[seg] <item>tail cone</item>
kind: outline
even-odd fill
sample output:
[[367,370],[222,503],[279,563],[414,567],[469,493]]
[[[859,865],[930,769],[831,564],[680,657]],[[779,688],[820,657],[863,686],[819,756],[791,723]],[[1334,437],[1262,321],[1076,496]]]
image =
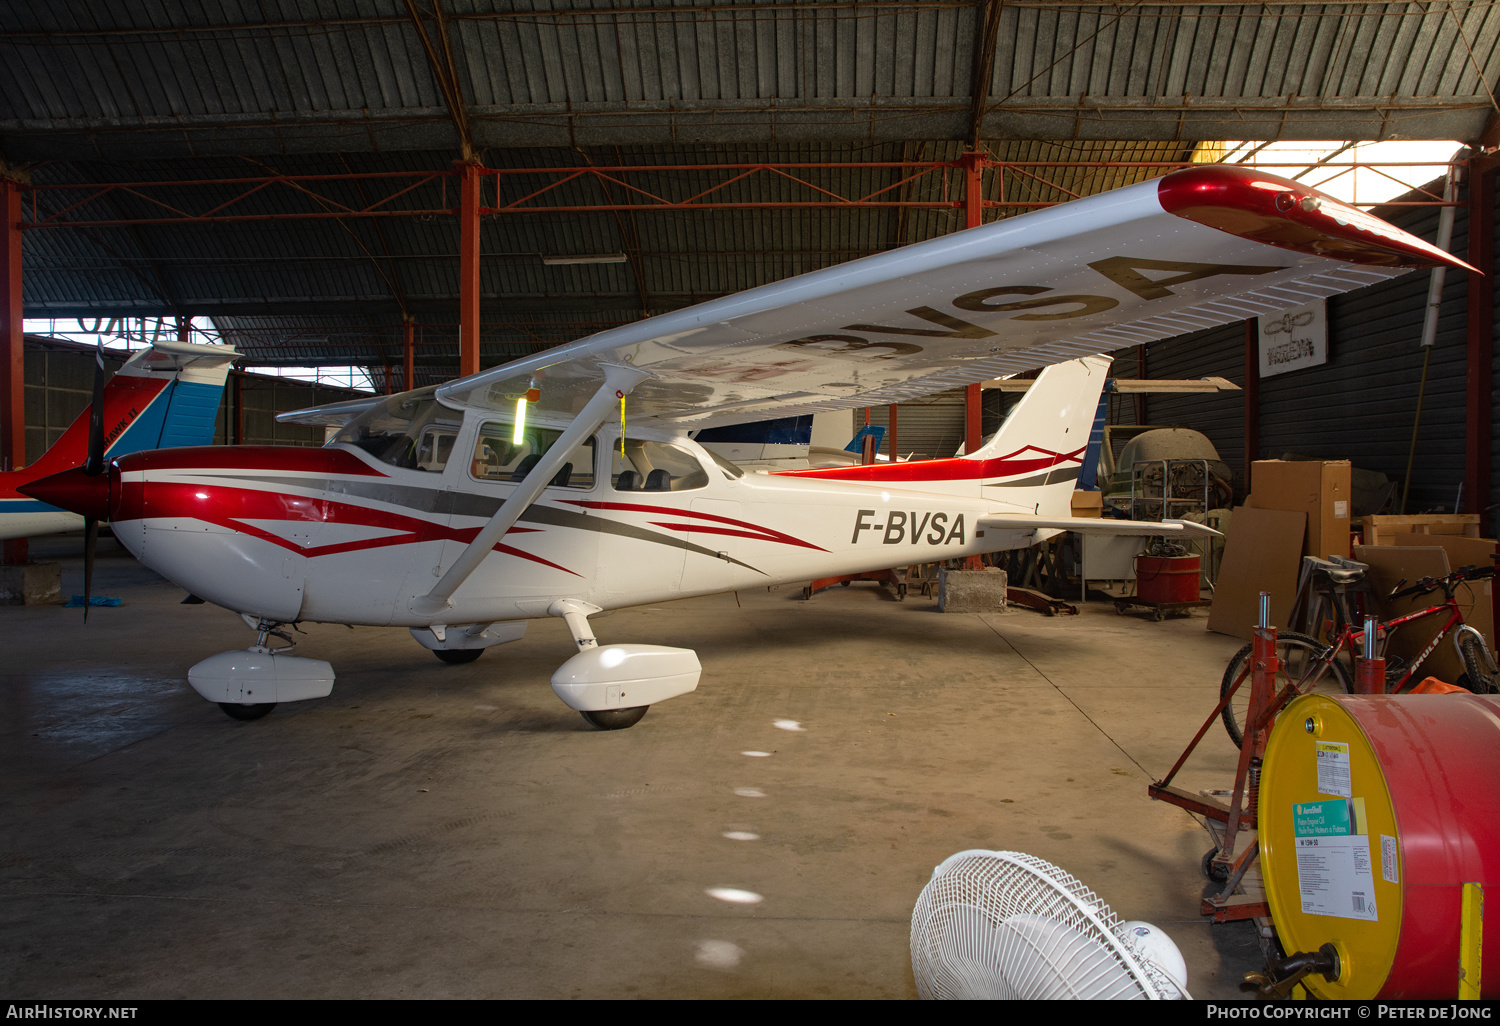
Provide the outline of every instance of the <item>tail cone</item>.
[[108,520],[110,512],[111,484],[112,474],[107,473],[90,476],[81,466],[75,468],[21,485],[17,490],[33,498],[94,520]]

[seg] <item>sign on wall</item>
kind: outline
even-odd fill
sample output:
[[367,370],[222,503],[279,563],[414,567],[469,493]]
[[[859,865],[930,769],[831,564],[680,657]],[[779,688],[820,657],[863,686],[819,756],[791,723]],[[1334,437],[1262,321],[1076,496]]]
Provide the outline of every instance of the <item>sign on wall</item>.
[[1327,363],[1327,347],[1326,302],[1319,300],[1307,305],[1287,310],[1278,315],[1262,316],[1259,320],[1259,355],[1260,377],[1266,377]]

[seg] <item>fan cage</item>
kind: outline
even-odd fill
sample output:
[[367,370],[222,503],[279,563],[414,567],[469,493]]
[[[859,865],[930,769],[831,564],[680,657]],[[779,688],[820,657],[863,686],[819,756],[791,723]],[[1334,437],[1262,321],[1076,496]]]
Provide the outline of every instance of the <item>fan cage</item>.
[[954,854],[935,869],[914,910],[911,937],[913,972],[923,999],[975,997],[1026,998],[1073,997],[1104,998],[1168,998],[1178,995],[1177,984],[1134,950],[1131,941],[1117,932],[1122,921],[1091,889],[1059,867],[1026,853],[974,850]]

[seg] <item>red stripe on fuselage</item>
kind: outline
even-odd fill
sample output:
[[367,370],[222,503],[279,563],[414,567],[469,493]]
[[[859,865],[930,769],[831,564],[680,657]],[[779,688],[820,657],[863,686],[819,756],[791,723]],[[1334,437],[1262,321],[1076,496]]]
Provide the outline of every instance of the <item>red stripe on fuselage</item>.
[[[1070,461],[1081,465],[1086,446],[1070,453],[1057,453],[1028,446],[1008,455],[986,459],[974,459],[963,457],[895,463],[884,463],[801,470],[778,471],[776,476],[787,476],[874,483],[952,482],[1001,478],[1036,473]],[[1039,454],[1031,457],[1023,456],[1028,452]]]
[[290,446],[198,446],[149,451],[121,457],[118,464],[123,472],[182,470],[210,474],[225,470],[250,470],[383,477],[388,475],[366,463],[353,453],[343,448],[314,448]]
[[[225,486],[170,482],[123,481],[124,507],[145,518],[190,518],[258,538],[310,558],[348,552],[436,540],[452,540],[467,545],[478,535],[480,527],[456,529],[427,520],[363,506],[281,492]],[[329,523],[392,530],[399,534],[307,548],[246,521],[269,520],[291,523]],[[581,575],[542,558],[500,543],[493,550],[522,558],[577,576]],[[513,526],[508,533],[534,533],[540,529]]]

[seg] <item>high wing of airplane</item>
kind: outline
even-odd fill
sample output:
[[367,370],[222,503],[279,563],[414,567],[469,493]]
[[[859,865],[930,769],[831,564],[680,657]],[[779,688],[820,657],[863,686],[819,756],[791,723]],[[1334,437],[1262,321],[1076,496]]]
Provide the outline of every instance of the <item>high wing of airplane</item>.
[[[326,696],[335,679],[330,665],[270,646],[280,626],[301,620],[403,626],[445,662],[467,662],[487,647],[521,638],[529,618],[563,617],[579,649],[551,678],[558,697],[603,729],[633,725],[650,705],[694,690],[701,670],[691,649],[597,642],[587,617],[609,608],[1028,546],[1060,530],[1186,534],[1191,526],[1072,518],[1068,504],[1110,361],[1099,353],[1288,308],[1430,265],[1466,266],[1430,244],[1309,188],[1247,169],[1207,166],[819,271],[632,324],[436,387],[287,414],[284,418],[340,426],[325,449],[189,448],[118,457],[102,475],[73,470],[27,487],[28,494],[113,523],[116,536],[146,564],[195,594],[240,613],[260,634],[252,649],[209,657],[188,671],[193,687],[237,718],[257,718],[278,702]],[[994,436],[975,453],[949,459],[751,475],[688,438],[692,428],[888,403],[1048,364]]]
[[[211,444],[218,410],[230,365],[240,354],[232,347],[163,340],[130,356],[102,389],[102,420],[105,459],[143,450]],[[40,458],[26,468],[0,473],[0,540],[72,531],[83,527],[85,518],[18,492],[19,487],[84,463],[88,453],[91,408],[84,411]]]

